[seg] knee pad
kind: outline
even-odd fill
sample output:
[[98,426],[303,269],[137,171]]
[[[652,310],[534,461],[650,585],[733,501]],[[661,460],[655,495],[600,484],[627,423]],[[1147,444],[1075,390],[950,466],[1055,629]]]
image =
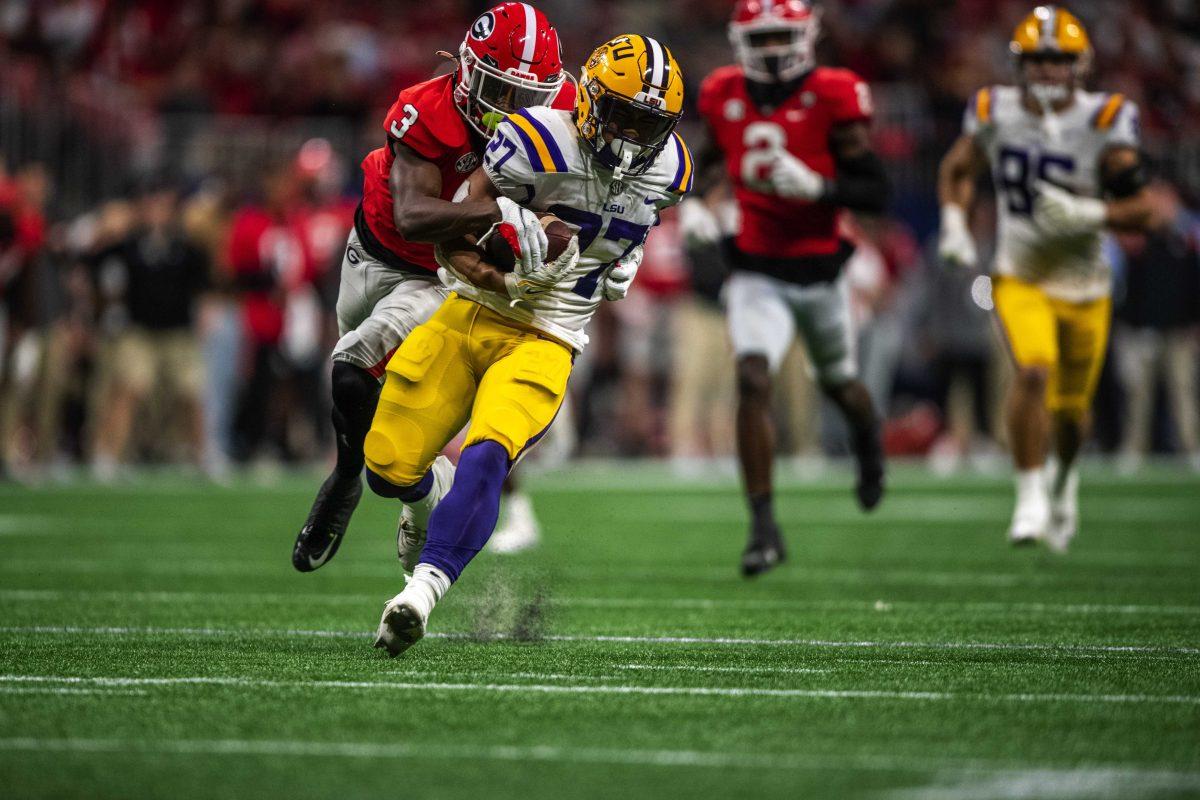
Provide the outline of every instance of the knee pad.
[[[358,419],[365,411],[373,414],[381,389],[379,381],[366,370],[345,361],[335,361],[331,373],[331,386],[334,405],[348,420]],[[369,415],[367,419],[369,425]]]
[[413,502],[427,495],[432,484],[433,474],[429,472],[418,481],[409,485],[398,485],[368,468],[366,471],[368,487],[378,496],[390,499],[398,499],[404,502]]

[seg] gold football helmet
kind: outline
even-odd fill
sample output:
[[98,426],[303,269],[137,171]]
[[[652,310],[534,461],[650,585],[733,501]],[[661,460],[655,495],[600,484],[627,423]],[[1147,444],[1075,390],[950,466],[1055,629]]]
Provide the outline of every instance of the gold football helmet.
[[664,147],[682,115],[684,92],[682,75],[678,63],[666,47],[653,38],[639,35],[623,35],[612,39],[593,51],[582,70],[578,87],[575,120],[581,136],[599,162],[620,174],[641,174],[647,170]]
[[[1016,59],[1018,73],[1025,89],[1043,106],[1067,100],[1072,90],[1082,82],[1091,64],[1092,50],[1088,34],[1079,19],[1066,9],[1051,5],[1037,7],[1018,24],[1010,43],[1010,50]],[[1050,77],[1056,68],[1061,75],[1061,68],[1050,64],[1071,64],[1070,78]]]

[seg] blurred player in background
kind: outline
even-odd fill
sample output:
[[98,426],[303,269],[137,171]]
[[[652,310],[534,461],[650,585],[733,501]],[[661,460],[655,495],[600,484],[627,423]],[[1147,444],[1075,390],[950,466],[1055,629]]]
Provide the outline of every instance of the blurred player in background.
[[[996,316],[1017,370],[1007,401],[1007,425],[1016,468],[1016,504],[1008,536],[1015,545],[1043,541],[1055,551],[1065,551],[1078,526],[1076,457],[1086,436],[1088,414],[1106,350],[1111,312],[1111,275],[1100,244],[1103,229],[1143,229],[1152,218],[1138,146],[1138,107],[1119,94],[1091,93],[1080,88],[1092,58],[1089,38],[1079,20],[1065,9],[1045,5],[1037,8],[1017,26],[1011,44],[1021,85],[981,88],[965,114],[964,130],[942,162],[938,187],[943,211],[938,254],[948,262],[974,267],[978,256],[967,225],[977,177],[990,167],[996,184],[999,230],[992,290]],[[1044,475],[1047,443],[1052,437],[1057,464]]]
[[[315,571],[335,555],[362,492],[363,442],[373,418],[387,361],[408,334],[432,315],[447,295],[438,278],[433,244],[483,229],[501,220],[514,224],[522,237],[533,236],[522,257],[539,260],[544,253],[540,227],[528,230],[520,225],[520,208],[506,197],[473,199],[459,204],[450,200],[475,169],[492,128],[506,113],[529,106],[573,107],[573,88],[563,75],[558,34],[543,14],[524,2],[506,2],[489,9],[474,21],[455,58],[455,71],[403,90],[384,119],[385,146],[371,152],[363,161],[364,198],[357,211],[342,266],[337,312],[340,337],[333,354],[332,389],[337,447],[337,466],[321,487],[293,549],[293,565],[299,571]],[[434,495],[444,495],[453,479],[453,466],[444,458],[435,465]]]
[[[376,644],[395,656],[423,637],[430,612],[490,536],[497,519],[501,485],[515,462],[546,433],[563,401],[576,354],[588,344],[585,327],[602,301],[624,298],[642,257],[642,246],[660,211],[677,203],[692,183],[692,159],[675,130],[683,108],[683,77],[671,52],[649,36],[627,35],[614,38],[594,51],[581,73],[575,113],[536,107],[509,116],[498,128],[487,149],[483,169],[472,180],[468,197],[509,197],[567,222],[578,230],[561,256],[531,272],[520,264],[506,275],[482,259],[478,249],[446,246],[438,251],[454,292],[429,322],[412,333],[388,364],[386,382],[366,444],[369,483],[376,493],[401,499],[428,488],[436,455],[468,418],[471,422],[453,487],[432,513],[427,538],[402,554],[413,574],[403,590],[385,606]],[[507,235],[503,224],[484,236]],[[417,502],[430,506],[437,497]]]
[[[740,231],[726,246],[732,273],[726,287],[728,326],[737,361],[739,397],[737,415],[738,449],[752,521],[741,566],[749,577],[767,571],[785,558],[785,549],[774,514],[772,475],[775,439],[771,415],[772,384],[798,332],[803,339],[821,387],[846,418],[858,466],[857,497],[864,511],[874,508],[882,498],[884,471],[878,419],[870,394],[859,378],[848,285],[842,271],[854,248],[838,231],[841,208],[877,215],[885,209],[888,187],[882,162],[870,147],[869,126],[872,111],[869,89],[852,71],[816,66],[814,49],[819,30],[818,13],[801,0],[738,0],[728,30],[739,64],[717,69],[702,84],[698,105],[709,129],[710,145],[699,159],[701,171],[722,157],[741,213]],[[693,241],[719,228],[698,200],[692,200],[682,217],[685,235]]]

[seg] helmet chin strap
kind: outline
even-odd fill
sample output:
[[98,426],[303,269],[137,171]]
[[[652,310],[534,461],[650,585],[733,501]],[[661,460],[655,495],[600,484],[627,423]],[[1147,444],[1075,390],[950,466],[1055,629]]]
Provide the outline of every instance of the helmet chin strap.
[[621,141],[621,147],[619,155],[620,161],[617,166],[613,168],[613,177],[614,181],[619,181],[630,167],[634,157],[632,150],[625,141]]

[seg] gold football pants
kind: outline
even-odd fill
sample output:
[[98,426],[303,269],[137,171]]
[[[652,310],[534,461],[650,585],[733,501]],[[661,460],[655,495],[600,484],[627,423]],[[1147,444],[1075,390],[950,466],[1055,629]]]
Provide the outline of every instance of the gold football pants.
[[410,333],[388,363],[378,407],[364,446],[367,468],[397,486],[409,486],[418,483],[446,444],[470,421],[463,448],[488,439],[504,446],[512,462],[539,439],[552,422],[562,402],[572,366],[572,351],[566,345],[531,327],[505,317],[477,303],[452,293],[430,320]]

